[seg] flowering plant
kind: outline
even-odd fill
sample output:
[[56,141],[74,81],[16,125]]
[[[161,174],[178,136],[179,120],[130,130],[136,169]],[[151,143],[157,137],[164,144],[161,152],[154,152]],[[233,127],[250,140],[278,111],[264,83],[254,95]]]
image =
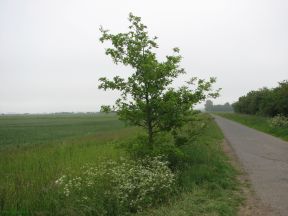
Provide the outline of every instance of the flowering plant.
[[131,212],[137,212],[143,210],[143,208],[149,207],[166,199],[173,191],[175,180],[175,176],[169,168],[167,162],[163,161],[161,157],[147,157],[147,158],[135,161],[123,159],[119,162],[111,161],[104,162],[97,166],[87,164],[83,167],[78,175],[64,175],[57,179],[55,183],[58,187],[61,197],[74,208],[85,213],[89,214],[93,213],[99,215],[109,215],[117,213],[122,215]]
[[288,127],[288,118],[280,114],[277,115],[271,119],[270,124],[273,127],[278,127],[283,128]]

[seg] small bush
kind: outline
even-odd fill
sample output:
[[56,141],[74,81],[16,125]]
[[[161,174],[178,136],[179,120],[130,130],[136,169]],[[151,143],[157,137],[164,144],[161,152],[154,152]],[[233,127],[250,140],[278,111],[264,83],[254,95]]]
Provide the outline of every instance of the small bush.
[[272,127],[281,128],[288,128],[288,118],[284,116],[279,114],[279,115],[276,116],[271,119],[270,124]]
[[147,140],[148,140],[147,136],[139,136],[135,139],[131,140],[131,141],[126,143],[122,143],[122,147],[124,147],[132,158],[136,160],[140,158],[153,157],[158,157],[160,156],[167,160],[168,167],[174,171],[179,169],[183,167],[183,164],[185,164],[186,158],[185,152],[182,151],[179,147],[175,145],[175,142],[173,136],[169,133],[162,133],[155,136],[154,146],[151,148],[147,144]]
[[182,127],[178,129],[171,132],[163,132],[156,134],[154,138],[153,149],[151,146],[147,145],[148,141],[147,135],[140,135],[136,138],[129,141],[125,143],[121,143],[121,147],[125,148],[132,158],[136,159],[138,158],[153,157],[163,155],[168,162],[169,167],[174,171],[184,168],[187,163],[187,155],[184,149],[186,145],[190,144],[195,142],[199,136],[207,126],[208,122],[211,121],[211,117],[207,116],[199,115],[193,115],[188,123]]
[[197,118],[192,121],[186,124],[186,125],[174,132],[175,145],[179,147],[186,145],[188,143],[194,142],[199,136],[207,126],[208,118]]
[[78,175],[64,175],[55,182],[59,192],[59,197],[66,209],[72,210],[79,215],[126,215],[132,212],[136,212],[141,211],[146,208],[166,200],[172,192],[175,184],[175,176],[164,161],[159,157],[141,159],[136,161],[126,160],[122,160],[119,162],[109,161],[97,166],[85,165]]

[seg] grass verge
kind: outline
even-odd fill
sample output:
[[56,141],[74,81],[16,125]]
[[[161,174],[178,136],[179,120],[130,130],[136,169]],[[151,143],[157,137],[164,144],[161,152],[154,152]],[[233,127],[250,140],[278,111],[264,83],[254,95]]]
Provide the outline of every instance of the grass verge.
[[280,138],[284,140],[288,141],[288,128],[279,128],[271,127],[270,123],[271,119],[272,118],[258,116],[252,115],[233,113],[213,113],[215,114],[234,121],[238,122],[247,126],[258,130],[269,134]]
[[181,186],[180,193],[170,200],[170,202],[156,209],[152,209],[137,215],[146,216],[150,215],[161,216],[172,216],[209,215],[218,215],[233,216],[237,214],[238,208],[243,200],[243,198],[239,190],[240,184],[237,178],[238,173],[231,164],[228,157],[224,153],[222,147],[223,135],[221,131],[214,121],[206,114],[204,118],[208,118],[208,124],[201,135],[194,141],[185,146],[184,151],[188,153],[190,160],[187,168],[184,169],[180,175],[180,184]]

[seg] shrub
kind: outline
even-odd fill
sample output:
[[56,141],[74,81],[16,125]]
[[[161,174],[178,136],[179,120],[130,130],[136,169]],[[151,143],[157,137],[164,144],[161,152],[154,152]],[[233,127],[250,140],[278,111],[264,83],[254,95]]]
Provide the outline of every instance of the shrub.
[[147,158],[135,161],[127,160],[121,160],[120,162],[108,161],[97,166],[87,165],[83,166],[78,175],[64,175],[55,181],[60,195],[59,197],[67,210],[73,207],[73,211],[80,215],[126,215],[132,212],[137,212],[163,201],[172,193],[175,182],[175,176],[168,167],[166,162],[159,157]]
[[181,128],[179,130],[175,131],[174,137],[175,141],[175,145],[179,147],[195,141],[206,127],[210,117],[203,118],[205,117],[202,116],[198,116]]
[[271,119],[270,124],[273,127],[284,128],[288,127],[288,117],[286,117],[280,114],[277,115]]
[[174,171],[184,168],[187,163],[187,156],[186,152],[182,149],[188,144],[195,142],[204,129],[207,127],[207,124],[211,117],[196,114],[189,120],[191,121],[179,129],[175,130],[172,132],[164,132],[158,133],[154,140],[154,148],[147,146],[148,139],[148,135],[140,135],[136,138],[129,141],[125,143],[121,143],[121,147],[125,148],[132,158],[136,159],[139,158],[152,157],[163,156],[168,162],[169,167]]
[[175,141],[173,137],[170,133],[166,133],[164,132],[155,137],[155,142],[153,149],[148,147],[146,144],[147,142],[148,137],[144,135],[143,136],[139,136],[135,139],[134,139],[127,143],[122,143],[122,147],[124,147],[128,152],[130,156],[134,159],[150,157],[158,157],[160,156],[166,160],[168,167],[174,171],[182,167],[182,166],[185,162],[186,158],[185,152],[182,151],[179,147],[175,145]]

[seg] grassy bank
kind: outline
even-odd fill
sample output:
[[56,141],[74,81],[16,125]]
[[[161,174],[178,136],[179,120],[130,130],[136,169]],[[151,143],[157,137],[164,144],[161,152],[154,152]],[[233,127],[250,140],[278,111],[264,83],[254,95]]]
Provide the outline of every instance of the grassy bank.
[[215,122],[206,115],[205,118],[209,118],[207,126],[199,137],[195,141],[190,143],[185,147],[184,151],[188,153],[190,161],[188,167],[182,171],[180,176],[181,186],[181,194],[173,199],[167,204],[157,209],[152,209],[140,215],[169,216],[211,215],[219,215],[232,216],[237,214],[237,210],[242,200],[242,197],[238,190],[239,188],[239,182],[236,180],[237,172],[231,165],[227,156],[223,152],[221,144],[223,140],[223,134]]
[[[138,128],[126,127],[113,115],[65,115],[56,117],[48,115],[49,116],[5,116],[0,118],[0,135],[1,139],[0,158],[0,211],[13,214],[31,215],[26,212],[33,212],[37,215],[49,215],[49,211],[55,204],[55,194],[50,187],[56,179],[66,173],[68,169],[77,172],[83,164],[89,163],[98,164],[109,159],[116,161],[121,157],[128,158],[127,154],[115,141],[122,141],[129,140],[139,132]],[[221,145],[223,138],[221,131],[208,115],[202,115],[207,125],[196,139],[181,147],[183,151],[187,153],[187,165],[178,173],[177,188],[178,192],[162,205],[145,210],[137,215],[235,215],[239,204],[238,183],[235,178],[237,173],[230,164],[228,159],[222,150]]]
[[215,113],[215,114],[226,118],[234,121],[238,122],[247,126],[258,130],[272,135],[280,138],[284,140],[288,141],[288,129],[286,128],[279,128],[271,127],[270,123],[271,119],[272,118],[258,116],[252,115],[241,114],[233,113]]

